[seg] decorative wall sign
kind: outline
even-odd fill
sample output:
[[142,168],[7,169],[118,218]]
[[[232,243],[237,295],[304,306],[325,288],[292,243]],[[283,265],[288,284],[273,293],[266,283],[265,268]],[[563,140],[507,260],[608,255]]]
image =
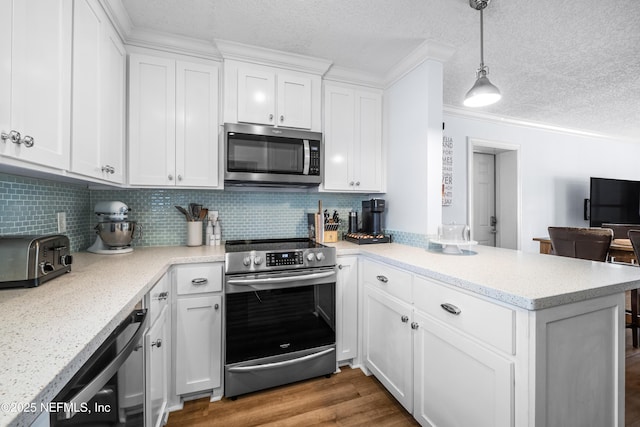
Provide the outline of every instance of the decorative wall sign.
[[442,206],[449,206],[452,204],[453,192],[453,138],[445,136],[443,136],[442,165]]

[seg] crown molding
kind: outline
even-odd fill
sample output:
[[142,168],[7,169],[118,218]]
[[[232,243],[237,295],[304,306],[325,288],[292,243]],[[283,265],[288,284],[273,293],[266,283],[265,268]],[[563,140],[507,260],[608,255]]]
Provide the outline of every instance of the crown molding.
[[399,80],[426,60],[434,60],[442,63],[446,62],[452,57],[455,52],[455,48],[450,45],[432,40],[426,40],[405,57],[389,71],[385,77],[385,87],[389,87]]
[[99,0],[100,3],[121,39],[124,43],[126,41],[128,36],[133,29],[133,24],[121,0]]
[[159,31],[144,29],[138,29],[134,28],[129,34],[126,40],[126,44],[140,47],[160,50],[177,54],[186,55],[207,59],[211,59],[220,61],[222,58],[219,52],[210,41],[182,36]]
[[471,111],[458,107],[447,105],[443,105],[443,113],[463,118],[480,120],[497,124],[502,124],[525,127],[578,136],[622,142],[638,143],[638,140],[630,137],[599,133],[588,130],[565,127],[541,122],[531,121],[515,118],[501,116],[484,112]]
[[361,71],[333,65],[324,76],[324,80],[329,81],[352,84],[369,87],[377,89],[383,89],[385,84],[385,80],[379,76]]
[[289,69],[307,73],[316,74],[323,76],[332,65],[332,61],[324,59],[291,53],[233,42],[225,40],[216,39],[214,42],[223,59],[235,60],[252,63]]

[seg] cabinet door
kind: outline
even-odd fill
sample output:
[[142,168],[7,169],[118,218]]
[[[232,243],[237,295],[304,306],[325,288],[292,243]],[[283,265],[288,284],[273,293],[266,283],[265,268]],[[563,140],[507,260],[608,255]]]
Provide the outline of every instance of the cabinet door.
[[312,82],[310,78],[303,77],[279,73],[277,77],[277,106],[277,125],[280,126],[309,129],[311,128],[311,121],[312,95],[311,90]]
[[218,67],[178,61],[176,65],[176,163],[177,185],[215,187],[219,185],[218,178],[219,165],[218,150]]
[[260,70],[245,68],[238,68],[238,85],[237,89],[238,97],[238,122],[243,122],[272,125],[276,123],[275,118],[275,73],[264,70]]
[[353,157],[355,116],[354,103],[354,94],[352,90],[326,84],[325,89],[325,113],[324,117],[325,157],[324,190],[353,190],[354,184],[352,167]]
[[98,2],[93,0],[81,0],[75,3],[73,42],[74,49],[73,62],[73,103],[72,126],[71,171],[93,177],[121,183],[123,176],[122,164],[124,141],[124,102],[125,52],[122,44]]
[[13,8],[11,62],[11,128],[20,132],[23,138],[33,138],[33,146],[29,148],[24,144],[15,144],[1,143],[7,146],[4,154],[17,157],[25,161],[61,169],[69,169],[70,156],[71,78],[72,24],[73,0],[52,1],[48,0],[20,0],[13,2]]
[[369,191],[373,192],[382,190],[383,171],[382,166],[382,98],[380,94],[361,91],[355,93],[355,121],[354,152],[358,154],[354,156],[354,167],[355,191]]
[[338,257],[338,271],[336,287],[336,322],[337,326],[336,330],[337,360],[340,361],[351,359],[357,357],[357,350],[358,338],[357,334],[358,292],[357,257]]
[[160,315],[145,336],[145,346],[147,354],[146,379],[146,402],[145,413],[146,421],[145,426],[156,427],[163,425],[168,399],[167,366],[169,350],[167,336],[167,324],[168,308],[165,307]]
[[513,363],[494,352],[454,331],[436,321],[416,312],[413,320],[417,328],[414,332],[414,375],[415,387],[414,417],[424,426],[443,427],[452,426],[502,427],[513,426],[514,378],[514,368]]
[[364,313],[363,317],[364,327],[363,348],[365,365],[387,389],[408,411],[412,413],[413,403],[413,374],[412,331],[410,326],[412,310],[411,306],[387,294],[378,291],[370,285],[365,285],[364,306]]
[[175,61],[167,59],[131,53],[129,60],[129,168],[130,185],[175,185]]
[[[0,0],[0,133],[9,133],[11,129],[11,40],[13,8],[12,4],[12,0]],[[13,150],[11,142],[0,139],[0,155],[7,154]]]
[[177,305],[175,361],[176,373],[176,391],[178,395],[208,390],[219,387],[221,383],[222,341],[222,296],[202,296],[200,297],[183,297],[178,299]]

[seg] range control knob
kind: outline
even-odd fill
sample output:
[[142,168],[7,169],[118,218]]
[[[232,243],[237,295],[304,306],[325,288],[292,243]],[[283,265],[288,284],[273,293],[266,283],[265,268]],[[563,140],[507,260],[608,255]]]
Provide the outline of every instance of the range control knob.
[[313,253],[308,253],[306,257],[306,259],[310,262],[316,261],[315,260],[315,254]]
[[323,253],[322,252],[318,252],[317,254],[316,252],[316,259],[319,261],[321,261],[325,259],[325,257]]
[[243,261],[243,265],[246,266],[250,266],[252,261],[251,258],[252,257],[246,256],[248,257],[244,257]]
[[255,265],[259,265],[263,263],[263,257],[261,256],[255,256],[253,261]]

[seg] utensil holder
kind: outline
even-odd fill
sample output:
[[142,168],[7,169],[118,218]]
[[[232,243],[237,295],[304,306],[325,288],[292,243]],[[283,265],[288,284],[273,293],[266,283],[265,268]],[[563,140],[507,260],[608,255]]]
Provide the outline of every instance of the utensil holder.
[[199,221],[187,221],[187,246],[201,246],[203,243],[203,222]]

